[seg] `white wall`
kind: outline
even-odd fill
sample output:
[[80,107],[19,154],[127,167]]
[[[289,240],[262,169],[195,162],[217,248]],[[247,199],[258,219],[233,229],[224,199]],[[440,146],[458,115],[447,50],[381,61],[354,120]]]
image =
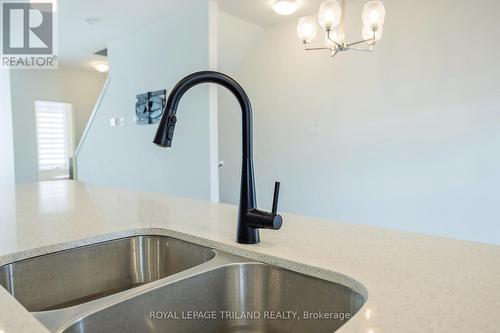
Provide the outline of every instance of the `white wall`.
[[12,115],[11,100],[10,73],[8,70],[0,70],[0,186],[14,184],[15,180],[14,165],[14,152]]
[[[228,203],[238,204],[241,164],[241,125],[241,109],[234,96],[225,88],[219,86],[218,93],[218,117],[219,139],[219,159],[223,161],[224,165],[219,169],[220,201]],[[249,53],[253,51],[261,36],[264,32],[263,28],[254,24],[240,19],[219,10],[218,19],[218,71],[232,75],[236,74]]]
[[[178,122],[172,147],[165,149],[155,146],[152,141],[158,125],[137,125],[132,122],[135,111],[136,94],[167,88],[169,94],[173,86],[183,77],[195,71],[207,69],[209,65],[208,42],[208,1],[190,0],[178,5],[172,4],[172,8],[165,13],[165,19],[126,36],[109,44],[110,82],[99,109],[78,157],[78,173],[80,181],[150,191],[155,191],[205,199],[210,199],[209,98],[207,85],[195,87],[185,95],[180,104],[178,112]],[[109,118],[126,118],[126,126],[109,127]]]
[[[213,202],[219,202],[219,172],[218,168],[219,162],[218,157],[218,149],[219,145],[218,138],[218,86],[214,84],[209,84],[209,151],[210,159],[209,163],[210,167],[210,200]],[[219,13],[218,4],[214,1],[209,1],[208,43],[209,65],[209,70],[218,70],[218,17]]]
[[[12,119],[11,98],[10,75],[10,70],[0,69],[0,187],[13,187],[15,182],[13,128]],[[15,213],[16,197],[16,192],[13,188],[9,191],[4,190],[0,191],[0,251],[6,251],[10,252],[14,247],[17,241],[16,232],[16,220]]]
[[[258,45],[236,70],[229,73],[237,78],[250,95],[254,108],[256,181],[260,206],[269,208],[272,200],[272,183],[276,178],[282,181],[280,210],[390,228],[500,244],[500,167],[500,107],[500,85],[499,46],[490,39],[500,34],[500,25],[497,15],[500,10],[500,3],[492,0],[478,2],[464,1],[435,1],[385,0],[387,15],[383,38],[374,54],[349,52],[330,59],[326,53],[306,53],[296,37],[296,20],[268,28]],[[228,162],[240,160],[239,128],[220,121],[220,158]],[[226,163],[221,172],[221,199],[235,204],[238,200],[239,178],[239,163]],[[349,2],[347,38],[357,39],[360,34],[360,15],[362,3]],[[306,127],[316,124],[320,125],[320,136],[307,135]]]
[[105,79],[105,75],[94,72],[66,69],[57,70],[11,70],[12,99],[16,170],[16,182],[38,182],[37,146],[36,141],[36,126],[34,108],[34,101],[38,100],[71,103],[73,107],[73,114],[75,134],[75,145],[78,143]]

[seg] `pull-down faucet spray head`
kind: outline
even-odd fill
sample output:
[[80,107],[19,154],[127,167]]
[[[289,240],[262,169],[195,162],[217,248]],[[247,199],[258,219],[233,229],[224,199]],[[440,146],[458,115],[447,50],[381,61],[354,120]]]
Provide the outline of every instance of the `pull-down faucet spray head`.
[[166,113],[162,117],[157,131],[153,141],[157,145],[163,147],[171,147],[176,123],[177,123],[176,110],[172,109],[167,109],[167,106],[164,112]]

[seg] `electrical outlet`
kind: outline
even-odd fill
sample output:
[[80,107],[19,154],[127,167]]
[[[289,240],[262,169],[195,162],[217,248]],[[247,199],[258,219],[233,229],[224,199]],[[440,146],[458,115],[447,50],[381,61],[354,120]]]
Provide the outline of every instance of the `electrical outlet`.
[[110,117],[109,122],[110,127],[116,127],[117,125],[117,119],[115,118],[111,118]]

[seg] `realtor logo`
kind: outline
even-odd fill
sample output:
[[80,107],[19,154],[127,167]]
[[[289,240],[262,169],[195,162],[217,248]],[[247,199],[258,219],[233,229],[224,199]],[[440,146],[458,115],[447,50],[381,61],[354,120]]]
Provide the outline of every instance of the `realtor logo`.
[[49,2],[45,3],[15,2],[2,2],[2,22],[1,26],[2,32],[2,59],[1,63],[2,67],[29,69],[52,69],[57,68],[57,58],[54,51],[55,16],[53,10],[53,4]]

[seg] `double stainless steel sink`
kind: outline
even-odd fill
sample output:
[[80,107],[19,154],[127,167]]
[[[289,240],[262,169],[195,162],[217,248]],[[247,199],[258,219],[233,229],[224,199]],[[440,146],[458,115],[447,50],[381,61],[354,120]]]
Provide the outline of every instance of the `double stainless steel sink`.
[[345,286],[243,258],[169,237],[157,236],[135,236],[82,247],[32,258],[0,267],[0,285],[10,292],[24,307],[30,311],[51,331],[60,333],[139,332],[334,332],[361,308],[365,300],[361,295]]

